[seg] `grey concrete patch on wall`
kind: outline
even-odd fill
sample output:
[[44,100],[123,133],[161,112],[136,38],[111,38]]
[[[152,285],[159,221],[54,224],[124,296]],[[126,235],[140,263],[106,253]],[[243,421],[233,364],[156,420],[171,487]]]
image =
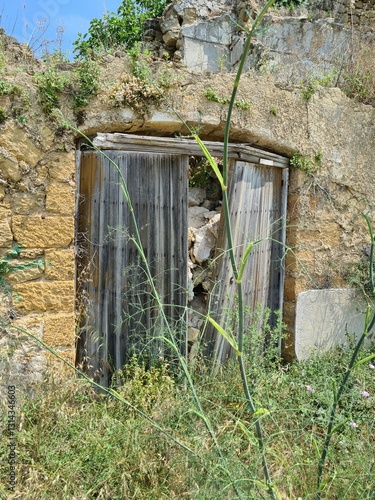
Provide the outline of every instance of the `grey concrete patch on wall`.
[[[340,66],[350,55],[350,45],[353,41],[353,35],[350,30],[345,29],[332,18],[316,21],[311,21],[304,17],[279,18],[275,16],[269,16],[265,25],[257,34],[253,41],[245,66],[246,70],[255,69],[272,73],[276,72],[279,79],[284,78],[289,83],[299,83],[302,78],[307,76],[318,79],[328,75],[334,70],[339,71]],[[209,71],[215,73],[224,70],[232,70],[236,68],[242,55],[246,37],[245,33],[238,33],[238,25],[230,14],[224,14],[213,18],[200,20],[191,24],[183,24],[181,32],[181,39],[183,58],[183,63],[191,70],[197,72]]]
[[299,294],[297,298],[295,332],[295,352],[298,360],[306,359],[313,354],[324,352],[336,346],[347,343],[347,334],[359,336],[363,333],[367,306],[360,293],[352,289],[326,289],[322,290],[310,290]]
[[[292,80],[288,83],[294,83],[307,75],[316,78],[325,76],[334,69],[338,70],[343,61],[349,57],[350,53],[349,49],[353,34],[330,18],[313,22],[305,18],[282,18],[272,17],[267,22],[264,29],[258,34],[257,39],[259,45],[257,49],[258,55],[258,67],[271,72],[277,71],[278,75],[282,74]],[[243,52],[237,42],[232,59],[235,64],[236,54]],[[254,67],[253,58],[250,54],[247,66]]]
[[190,70],[200,72],[204,71],[217,72],[223,70],[228,70],[230,67],[230,46],[232,39],[232,34],[234,31],[234,23],[229,15],[225,15],[213,19],[185,26],[182,28],[184,63]]

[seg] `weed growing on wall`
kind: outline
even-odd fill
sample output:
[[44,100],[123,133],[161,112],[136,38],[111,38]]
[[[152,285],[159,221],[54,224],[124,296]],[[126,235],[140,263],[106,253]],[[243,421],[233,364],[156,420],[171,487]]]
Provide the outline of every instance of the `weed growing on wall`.
[[155,71],[152,66],[152,58],[150,53],[146,50],[142,50],[138,43],[128,52],[131,74],[125,73],[115,85],[109,89],[109,98],[113,105],[117,107],[122,106],[129,107],[142,116],[146,115],[152,106],[156,106],[164,100],[164,91],[176,83],[177,76],[171,72],[169,68],[161,66]]
[[[208,101],[217,102],[221,104],[226,104],[230,102],[230,98],[223,97],[219,97],[215,90],[211,87],[206,88],[203,92]],[[248,100],[241,99],[237,99],[234,104],[237,107],[243,110],[248,110],[251,106],[251,102]]]
[[[20,85],[16,85],[3,79],[0,79],[0,95],[9,96],[11,103],[10,112],[12,116],[22,122],[27,114],[31,106],[30,99],[30,95],[28,90]],[[8,118],[9,114],[5,112],[2,116],[4,121]]]
[[50,116],[54,110],[60,106],[59,101],[59,96],[69,84],[69,80],[68,77],[62,74],[53,66],[49,66],[46,71],[35,75],[35,79],[38,86],[39,99],[42,109],[47,116]]
[[251,108],[251,102],[248,100],[241,99],[237,99],[235,102],[235,105],[236,107],[245,111]]
[[277,116],[278,112],[277,107],[275,106],[271,106],[270,108],[270,112],[273,116]]
[[8,118],[8,114],[5,108],[1,107],[0,108],[0,124],[4,123]]
[[0,80],[0,95],[7,95],[12,94],[14,89],[14,85],[11,83],[4,80]]
[[217,102],[221,104],[226,104],[229,102],[229,98],[223,98],[218,96],[216,92],[212,87],[205,88],[203,92],[208,101]]
[[100,70],[98,64],[93,59],[87,58],[80,63],[74,70],[72,87],[71,91],[73,98],[73,111],[77,111],[88,104],[89,100],[92,96],[96,95],[99,88],[99,84]]
[[313,74],[307,75],[301,83],[301,96],[308,102],[320,87],[338,87],[349,97],[368,104],[373,104],[375,100],[375,64],[372,55],[374,52],[374,42],[369,42],[361,39],[361,41],[352,43],[350,50],[348,50],[342,63],[336,62],[331,70],[322,74],[315,75]]
[[37,267],[44,266],[44,262],[41,260],[30,262],[19,262],[17,259],[19,258],[22,251],[22,245],[17,243],[12,249],[8,251],[4,257],[0,259],[0,288],[7,292],[11,292],[11,287],[7,281],[7,277],[11,272],[15,272],[23,270],[32,267]]
[[309,76],[302,84],[301,93],[302,97],[306,100],[310,100],[320,86],[323,87],[329,87],[333,85],[337,78],[336,72],[332,72],[319,77]]
[[362,41],[354,44],[351,49],[351,53],[348,62],[339,68],[339,74],[337,82],[338,87],[349,97],[367,104],[374,104],[375,100],[375,64],[373,56],[374,50],[374,42],[366,42]]
[[123,75],[120,80],[109,92],[109,98],[113,106],[119,107],[124,106],[129,107],[142,116],[148,113],[151,106],[156,106],[161,101],[162,97],[159,91],[155,87],[155,86],[135,76],[129,75]]
[[72,101],[72,110],[76,113],[83,107],[87,105],[91,97],[97,94],[99,87],[100,68],[95,60],[88,58],[78,63],[72,71],[63,72],[56,67],[60,61],[60,55],[56,58],[52,57],[48,58],[46,69],[42,72],[35,75],[39,96],[39,101],[43,111],[47,116],[52,117],[56,109],[60,109],[60,99],[63,94],[71,97]]
[[304,172],[309,177],[313,177],[318,171],[321,165],[322,159],[322,152],[317,152],[314,157],[297,153],[296,151],[290,160],[290,164],[294,167]]

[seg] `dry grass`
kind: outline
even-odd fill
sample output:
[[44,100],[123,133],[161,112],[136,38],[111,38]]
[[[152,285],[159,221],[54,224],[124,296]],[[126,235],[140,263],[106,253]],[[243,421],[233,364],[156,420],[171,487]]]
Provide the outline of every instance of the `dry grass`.
[[[254,482],[262,477],[258,447],[253,432],[253,421],[247,413],[236,367],[229,365],[215,378],[210,377],[207,367],[202,362],[195,376],[196,387],[206,413],[214,426],[218,440],[227,461],[227,472],[220,466],[216,451],[201,418],[196,413],[192,399],[183,384],[176,382],[163,365],[148,371],[141,365],[134,364],[125,377],[121,392],[135,404],[147,412],[157,423],[195,451],[196,455],[190,454],[161,435],[138,415],[119,402],[95,394],[87,384],[74,378],[48,378],[34,395],[17,408],[17,487],[7,498],[47,499],[128,499],[184,498],[199,499],[230,499],[236,497],[230,482],[234,480],[245,498],[255,499],[266,498],[266,493]],[[337,352],[299,365],[276,367],[262,370],[254,381],[253,392],[259,406],[268,410],[262,417],[266,438],[266,451],[273,478],[283,498],[314,498],[317,464],[327,421],[327,415],[332,399],[333,380],[339,380],[347,359],[346,353]],[[375,433],[375,372],[368,363],[357,368],[346,393],[338,417],[344,424],[334,436],[324,476],[326,484],[323,498],[338,499],[372,499],[375,494],[375,459],[373,451],[373,437]],[[5,498],[8,473],[6,439],[0,446],[1,468],[0,498]],[[358,428],[351,428],[349,421],[356,421]],[[365,390],[371,394],[368,398],[360,394]],[[309,384],[314,392],[305,389]],[[5,430],[6,420],[2,424]]]

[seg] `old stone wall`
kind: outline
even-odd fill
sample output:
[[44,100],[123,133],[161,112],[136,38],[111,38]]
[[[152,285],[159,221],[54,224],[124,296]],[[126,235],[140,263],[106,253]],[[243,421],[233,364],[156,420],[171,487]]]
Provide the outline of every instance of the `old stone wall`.
[[[3,374],[14,374],[20,387],[36,379],[40,379],[48,361],[48,356],[42,355],[40,347],[21,330],[27,330],[61,353],[67,360],[74,360],[75,325],[74,314],[74,250],[75,176],[75,150],[73,140],[57,133],[56,125],[43,118],[43,114],[37,104],[37,98],[31,76],[27,73],[30,61],[26,61],[19,46],[13,43],[14,47],[21,51],[19,63],[26,64],[23,74],[11,74],[11,67],[3,75],[4,81],[21,86],[28,92],[33,105],[24,123],[11,115],[14,96],[7,96],[8,102],[2,101],[3,109],[11,116],[0,126],[0,260],[8,260],[9,272],[2,273],[0,315],[0,369]],[[9,54],[10,64],[16,52],[12,50]],[[18,248],[19,254],[11,254]]]
[[366,29],[372,27],[375,20],[375,2],[372,0],[339,0],[335,2],[324,2],[320,5],[338,20],[343,23],[352,25],[356,27],[361,27]]
[[[294,326],[298,294],[304,291],[348,287],[348,279],[356,265],[363,261],[363,250],[369,242],[367,231],[361,212],[372,211],[375,205],[370,180],[373,176],[375,127],[375,108],[346,97],[339,88],[318,87],[309,100],[304,97],[300,88],[290,89],[276,84],[272,76],[247,74],[242,78],[238,98],[252,104],[246,111],[236,107],[232,124],[231,141],[249,143],[290,157],[297,151],[309,161],[319,158],[317,171],[310,176],[301,168],[291,167],[288,203],[287,243],[293,251],[286,252],[286,272],[284,318],[289,328],[290,340],[285,347],[286,355],[294,356]],[[202,139],[222,141],[228,105],[210,101],[205,96],[205,90],[210,87],[221,97],[229,97],[234,75],[224,73],[198,76],[194,73],[181,70],[177,79],[178,83],[169,92],[167,102],[141,119],[125,108],[113,108],[105,96],[93,103],[82,126],[85,133],[92,135],[102,130],[169,136],[190,133],[184,123],[199,128]],[[114,57],[109,63],[112,75],[117,68],[122,71]]]
[[[247,61],[246,68],[272,72],[294,84],[308,74],[325,74],[333,69],[338,69],[343,62],[352,60],[355,45],[374,40],[374,29],[375,13],[373,0],[362,1],[341,0],[337,2],[311,0],[294,12],[276,8],[267,13],[263,27],[257,34]],[[198,1],[188,2],[181,0],[172,3],[166,10],[160,22],[152,21],[145,35],[145,42],[148,47],[177,62],[181,62],[194,72],[211,72],[230,71],[236,68],[243,51],[245,36],[262,6],[258,1],[229,3],[225,1],[203,4]]]
[[[299,294],[310,290],[347,289],[353,276],[363,264],[368,249],[369,237],[361,212],[373,213],[375,202],[371,181],[374,175],[375,108],[349,98],[339,88],[316,85],[307,100],[299,86],[282,84],[277,67],[274,72],[254,70],[243,75],[237,99],[247,105],[235,107],[230,138],[231,142],[245,142],[291,158],[297,151],[301,162],[291,166],[288,202],[287,243],[291,250],[285,254],[286,279],[285,286],[284,319],[288,326],[289,338],[283,348],[290,358],[295,354],[296,307]],[[22,244],[21,253],[8,261],[18,269],[4,274],[5,285],[0,290],[1,306],[0,365],[19,380],[40,376],[50,359],[38,345],[24,333],[9,325],[29,330],[70,360],[74,359],[75,322],[74,317],[74,288],[75,144],[78,134],[69,131],[59,117],[47,118],[38,103],[34,73],[44,68],[13,41],[6,56],[8,64],[0,77],[7,82],[12,82],[28,92],[32,106],[19,115],[17,95],[0,96],[4,115],[0,130],[0,258],[9,259],[11,250]],[[101,85],[98,96],[91,101],[79,118],[81,131],[93,138],[97,132],[125,132],[159,136],[190,135],[190,126],[199,130],[202,139],[222,141],[229,97],[235,77],[225,69],[225,58],[209,73],[196,71],[177,62],[153,60],[152,73],[161,68],[169,74],[169,83],[163,92],[165,99],[147,103],[140,114],[133,105],[126,85],[117,86],[130,72],[125,55],[114,56],[108,55],[101,59]],[[228,19],[227,4],[218,2],[208,11],[208,3],[199,4],[205,13],[187,6],[180,12],[176,3],[173,7],[180,28],[172,53],[188,47],[188,41],[203,40],[209,45],[211,36],[224,41]],[[302,20],[281,22],[273,22],[276,31],[289,30],[288,43],[282,48],[269,37],[261,42],[287,58],[294,28],[297,34],[304,27],[298,43],[311,34],[310,41],[325,32],[330,41],[345,37],[338,26],[328,21],[323,24]],[[62,99],[60,116],[74,118],[69,101]],[[191,253],[200,265],[197,238],[200,228],[196,226]],[[209,87],[220,99],[216,101],[207,97]],[[116,87],[117,100],[113,100],[111,90]],[[180,60],[187,60],[182,50]],[[143,99],[141,90],[135,98]],[[118,94],[127,92],[125,99]],[[330,50],[327,41],[325,53]]]

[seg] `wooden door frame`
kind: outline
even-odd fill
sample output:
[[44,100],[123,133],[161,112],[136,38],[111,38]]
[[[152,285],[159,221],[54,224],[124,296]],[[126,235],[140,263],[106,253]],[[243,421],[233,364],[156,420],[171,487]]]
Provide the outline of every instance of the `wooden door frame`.
[[[80,176],[81,149],[85,147],[92,148],[93,146],[99,150],[120,150],[128,152],[140,151],[142,152],[205,156],[196,140],[181,138],[171,138],[118,133],[98,133],[89,145],[84,139],[80,139],[77,145],[76,167],[77,175],[77,193],[80,192],[79,180]],[[287,198],[289,174],[289,158],[254,147],[246,143],[228,143],[228,157],[234,160],[246,162],[265,167],[277,167],[282,169],[281,211],[283,219],[281,231],[281,244],[285,246],[286,238],[286,226]],[[205,146],[213,157],[224,157],[224,146],[222,142],[204,141]],[[280,273],[279,309],[282,314],[283,308],[284,296],[285,266],[281,266]],[[76,198],[76,218],[79,212],[79,196]],[[279,346],[281,349],[281,338]]]

